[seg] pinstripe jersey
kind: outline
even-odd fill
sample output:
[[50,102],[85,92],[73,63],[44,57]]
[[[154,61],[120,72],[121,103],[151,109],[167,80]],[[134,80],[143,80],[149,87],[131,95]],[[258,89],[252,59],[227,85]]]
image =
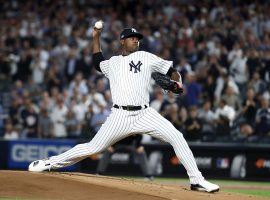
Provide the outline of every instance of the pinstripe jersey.
[[100,67],[103,74],[109,79],[112,96],[113,103],[123,106],[130,105],[138,106],[141,105],[148,105],[150,99],[149,95],[151,76],[151,72],[159,72],[163,74],[166,74],[173,63],[170,61],[165,60],[153,54],[143,51],[138,51],[126,56],[121,55],[112,57],[108,60],[103,61],[100,63]]
[[[173,147],[178,158],[186,169],[192,184],[197,184],[204,179],[196,164],[194,157],[183,136],[168,120],[163,117],[156,111],[150,107],[135,111],[128,111],[120,108],[118,109],[113,107],[110,115],[95,136],[89,143],[79,144],[66,152],[57,156],[50,157],[50,163],[54,169],[59,168],[73,164],[89,156],[103,151],[116,142],[126,137],[137,133],[141,134],[146,133],[156,138],[170,143]],[[122,106],[126,106],[130,105],[135,106],[149,105],[149,91],[151,76],[151,72],[159,72],[166,75],[173,62],[164,60],[150,53],[139,51],[126,56],[119,55],[101,62],[100,65],[101,71],[109,78],[113,102],[115,104]]]

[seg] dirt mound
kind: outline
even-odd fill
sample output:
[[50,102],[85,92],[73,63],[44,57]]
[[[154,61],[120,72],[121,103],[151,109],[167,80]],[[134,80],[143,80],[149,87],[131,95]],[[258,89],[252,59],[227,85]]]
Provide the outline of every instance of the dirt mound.
[[77,173],[60,173],[56,172],[50,173],[34,173],[22,171],[0,171],[0,197],[16,197],[24,199],[55,199],[59,200],[61,199],[65,200],[74,199],[81,200],[86,199],[101,200],[117,200],[121,199],[126,200],[155,200],[168,199],[172,200],[183,199],[187,200],[190,199],[194,200],[211,199],[219,200],[228,199],[246,200],[261,199],[255,197],[243,195],[238,195],[220,192],[219,193],[211,194],[199,192],[191,192],[188,188],[172,185],[162,184],[119,178],[108,177]]

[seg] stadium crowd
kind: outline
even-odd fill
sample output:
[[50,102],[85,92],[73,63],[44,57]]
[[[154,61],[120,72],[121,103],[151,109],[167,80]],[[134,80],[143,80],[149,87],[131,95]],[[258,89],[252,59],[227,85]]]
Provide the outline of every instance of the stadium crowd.
[[165,92],[153,83],[151,105],[174,124],[184,134],[185,138],[189,141],[270,142],[270,11],[270,4],[265,1],[243,1],[237,0],[215,1],[194,1],[174,0],[170,1],[158,0],[129,1],[125,0],[102,1],[94,0],[90,1],[82,0],[75,1],[31,0],[25,1],[13,0],[0,3],[0,114],[0,137],[7,139],[30,138],[80,138],[91,139],[99,129],[109,114],[112,103],[108,80],[92,67],[91,44],[91,33],[94,22],[100,19],[104,20],[104,29],[102,35],[102,49],[106,58],[119,54],[119,32],[126,27],[136,27],[144,36],[140,48],[168,60],[173,60],[175,68],[182,74],[185,89],[185,94],[178,96]]

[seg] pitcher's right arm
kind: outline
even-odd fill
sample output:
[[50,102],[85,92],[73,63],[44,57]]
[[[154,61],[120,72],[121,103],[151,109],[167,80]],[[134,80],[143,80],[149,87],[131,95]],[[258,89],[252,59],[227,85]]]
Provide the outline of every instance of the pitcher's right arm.
[[93,65],[95,66],[96,70],[100,71],[101,72],[100,66],[100,62],[104,61],[104,59],[101,49],[100,41],[100,37],[102,29],[99,29],[93,28],[93,32],[92,34],[93,40],[93,44],[92,48],[93,52]]

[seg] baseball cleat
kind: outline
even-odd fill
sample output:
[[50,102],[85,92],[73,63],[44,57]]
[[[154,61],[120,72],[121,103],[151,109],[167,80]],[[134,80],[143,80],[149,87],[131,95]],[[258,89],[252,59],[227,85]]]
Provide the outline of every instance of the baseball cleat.
[[191,190],[198,191],[202,191],[211,193],[216,192],[220,191],[219,190],[219,186],[215,184],[213,184],[205,180],[203,180],[203,181],[197,184],[191,184]]
[[50,165],[49,160],[36,160],[38,161],[34,161],[29,165],[28,170],[28,171],[35,172],[50,171],[51,167],[51,163]]

